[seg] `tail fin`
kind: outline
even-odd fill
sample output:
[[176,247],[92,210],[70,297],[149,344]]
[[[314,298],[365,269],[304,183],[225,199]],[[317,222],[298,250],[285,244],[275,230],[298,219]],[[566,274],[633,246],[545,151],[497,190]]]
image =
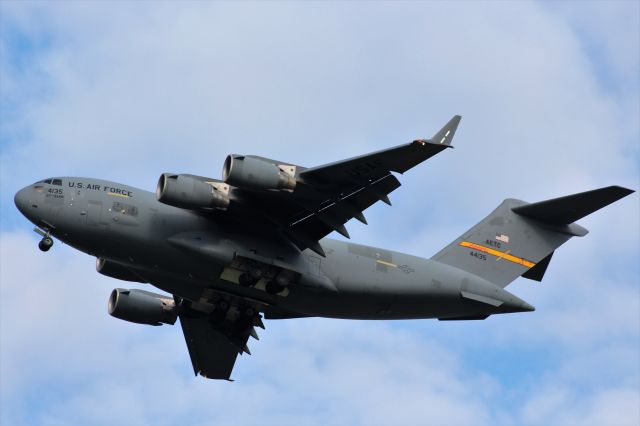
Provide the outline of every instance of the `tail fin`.
[[634,192],[628,189],[616,186],[608,187],[531,204],[516,199],[507,199],[488,216],[452,243],[432,257],[432,259],[465,270],[488,280],[503,288],[519,276],[535,280],[541,281],[555,249],[562,245],[573,236],[583,236],[587,234],[587,230],[573,222]]

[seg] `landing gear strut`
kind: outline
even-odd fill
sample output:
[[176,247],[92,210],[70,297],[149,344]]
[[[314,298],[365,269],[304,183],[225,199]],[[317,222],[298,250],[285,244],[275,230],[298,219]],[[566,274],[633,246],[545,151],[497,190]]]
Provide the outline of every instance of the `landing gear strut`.
[[269,281],[266,285],[266,291],[271,294],[276,294],[282,292],[286,288],[287,288],[294,278],[294,274],[290,271],[286,270],[282,270],[273,280]]
[[54,242],[50,235],[50,232],[45,232],[38,228],[35,228],[34,231],[43,237],[39,243],[38,246],[41,251],[46,252],[52,247]]

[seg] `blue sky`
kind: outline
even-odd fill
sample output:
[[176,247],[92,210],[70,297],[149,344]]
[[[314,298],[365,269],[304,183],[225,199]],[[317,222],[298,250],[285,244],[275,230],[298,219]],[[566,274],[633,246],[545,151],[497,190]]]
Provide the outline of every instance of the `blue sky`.
[[94,259],[59,243],[46,255],[36,250],[37,237],[12,204],[14,191],[41,178],[58,175],[90,176],[119,181],[152,191],[161,172],[183,172],[218,177],[227,153],[257,154],[311,166],[430,136],[455,113],[463,116],[454,147],[401,177],[403,186],[390,196],[394,206],[376,205],[366,212],[369,224],[348,223],[352,240],[428,257],[480,220],[506,197],[535,201],[613,184],[639,189],[640,151],[640,6],[638,2],[464,2],[284,3],[1,2],[0,11],[0,424],[63,424],[638,424],[640,420],[640,205],[637,193],[579,222],[592,232],[569,242],[556,253],[542,284],[519,278],[508,289],[537,307],[534,313],[497,316],[481,322],[445,323],[434,321],[365,322],[318,319],[271,321],[251,348],[253,355],[237,361],[233,384],[194,379],[180,328],[136,326],[107,316],[106,303],[110,290],[122,284],[95,273]]

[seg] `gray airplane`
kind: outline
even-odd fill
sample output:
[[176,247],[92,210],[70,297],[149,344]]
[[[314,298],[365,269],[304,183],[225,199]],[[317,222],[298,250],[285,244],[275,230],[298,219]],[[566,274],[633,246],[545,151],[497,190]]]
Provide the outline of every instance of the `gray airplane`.
[[541,281],[555,250],[573,236],[584,236],[589,231],[573,222],[633,192],[617,185],[536,203],[507,198],[488,216],[429,259],[326,238],[333,230],[349,238],[344,224],[353,218],[366,224],[363,211],[378,201],[390,204],[388,194],[401,186],[393,172],[403,173],[449,147],[461,117],[456,115],[432,138],[317,167],[308,168],[258,156],[228,155],[223,167],[222,180],[185,174],[162,173],[155,193],[104,180],[74,177],[49,178],[23,188],[14,197],[19,211],[38,227],[41,251],[49,251],[54,237],[77,249],[97,258],[97,272],[120,280],[151,284],[170,295],[135,289],[113,289],[108,302],[108,313],[119,319],[149,325],[174,324],[179,317],[195,374],[210,378],[229,380],[238,354],[248,353],[248,337],[258,338],[255,327],[264,328],[262,319],[325,317],[351,319],[399,319],[482,320],[493,314],[533,311],[534,307],[504,289],[518,276]]

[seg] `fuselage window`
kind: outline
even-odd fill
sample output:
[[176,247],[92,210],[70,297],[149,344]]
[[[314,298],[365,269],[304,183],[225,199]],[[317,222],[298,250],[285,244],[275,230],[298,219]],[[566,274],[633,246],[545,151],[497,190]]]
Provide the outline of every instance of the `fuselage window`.
[[47,184],[51,184],[52,180],[53,179],[47,179],[43,181],[45,182],[43,183]]
[[62,183],[61,179],[52,179],[52,185],[54,185],[61,186],[62,184]]
[[138,215],[138,211],[137,207],[129,204],[118,202],[114,202],[112,208],[113,211],[116,212],[126,215],[132,216],[136,216]]

